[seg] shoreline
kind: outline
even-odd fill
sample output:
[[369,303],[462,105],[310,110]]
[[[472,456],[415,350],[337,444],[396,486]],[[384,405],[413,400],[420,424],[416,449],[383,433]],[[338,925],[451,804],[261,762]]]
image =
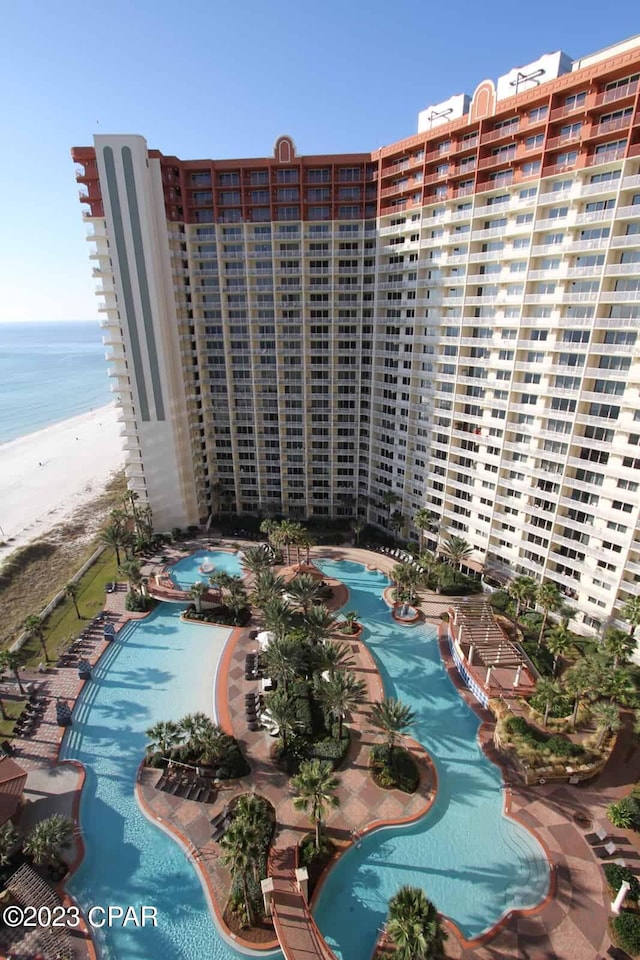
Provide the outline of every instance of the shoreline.
[[28,434],[0,444],[0,562],[15,550],[50,532],[58,524],[72,520],[74,514],[101,494],[109,481],[125,464],[117,405],[113,402],[106,405],[55,423]]

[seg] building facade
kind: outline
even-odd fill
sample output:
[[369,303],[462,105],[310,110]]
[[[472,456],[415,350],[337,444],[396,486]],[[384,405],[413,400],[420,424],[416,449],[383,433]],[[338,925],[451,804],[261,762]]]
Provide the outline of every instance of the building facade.
[[290,138],[280,137],[269,159],[183,161],[150,149],[139,136],[95,136],[94,146],[73,148],[91,240],[115,392],[121,405],[129,484],[151,504],[158,529],[201,522],[219,510],[296,516],[354,516],[385,526],[393,513],[409,535],[420,537],[412,521],[420,507],[433,511],[441,532],[464,537],[474,549],[474,561],[498,577],[523,572],[556,582],[578,611],[576,625],[587,633],[617,619],[626,600],[640,592],[640,349],[640,36],[575,62],[559,51],[420,112],[418,134],[369,154],[299,157]]

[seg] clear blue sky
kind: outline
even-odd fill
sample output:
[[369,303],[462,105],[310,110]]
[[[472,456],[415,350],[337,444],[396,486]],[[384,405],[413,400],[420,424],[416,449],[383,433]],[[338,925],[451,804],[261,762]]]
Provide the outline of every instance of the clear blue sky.
[[415,0],[341,0],[223,0],[111,0],[103,4],[48,0],[5,0],[0,23],[0,144],[0,320],[96,319],[97,314],[70,146],[91,144],[93,133],[137,133],[146,136],[150,146],[185,158],[266,156],[278,134],[291,134],[300,153],[366,151],[415,133],[418,110],[458,92],[472,93],[477,83],[560,48],[576,59],[639,31],[638,0],[620,0],[606,5],[587,0],[539,0],[533,6],[522,3]]

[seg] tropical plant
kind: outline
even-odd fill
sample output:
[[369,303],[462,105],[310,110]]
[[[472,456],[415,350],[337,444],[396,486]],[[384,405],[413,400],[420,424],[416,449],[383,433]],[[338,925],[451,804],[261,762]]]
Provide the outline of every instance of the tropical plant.
[[388,527],[396,536],[400,533],[405,523],[405,519],[401,511],[396,509],[391,515],[388,520]]
[[116,554],[116,562],[118,567],[120,567],[121,561],[120,549],[123,545],[123,530],[122,526],[116,523],[111,523],[100,532],[99,538],[102,543],[114,549]]
[[143,581],[139,560],[130,559],[125,561],[120,565],[119,570],[120,574],[127,580],[129,588],[133,593],[138,593]]
[[40,616],[36,615],[30,615],[25,620],[23,624],[23,629],[29,638],[33,637],[38,640],[42,648],[46,662],[49,662],[50,660],[44,636],[44,625]]
[[[211,720],[207,715],[201,712],[186,715],[177,722],[177,731],[179,738],[178,742],[184,740],[191,746],[197,749],[208,739],[214,736],[219,737],[224,735],[224,731]],[[154,727],[147,731],[147,735],[151,735],[151,731],[157,729]],[[172,731],[168,731],[170,738],[173,736]]]
[[389,921],[387,927],[387,932],[396,949],[394,956],[409,960],[441,960],[444,956],[444,944],[447,937],[436,908],[419,887],[402,886],[389,902]]
[[507,586],[507,591],[509,595],[516,603],[515,620],[519,619],[520,613],[522,608],[529,608],[534,602],[536,598],[538,585],[535,579],[528,576],[520,575],[510,580]]
[[627,955],[635,957],[640,953],[640,917],[636,913],[625,910],[611,920],[614,941]]
[[0,866],[4,867],[8,864],[20,845],[21,837],[20,833],[16,829],[10,820],[4,823],[0,828]]
[[338,740],[342,739],[344,713],[353,711],[365,698],[366,686],[364,682],[357,679],[354,673],[350,671],[341,671],[329,676],[329,678],[319,684],[318,695],[325,708],[338,722]]
[[423,582],[423,575],[417,567],[412,564],[406,563],[398,563],[392,570],[390,576],[393,581],[398,585],[399,591],[409,603],[415,603],[417,598],[417,587]]
[[68,847],[72,842],[74,830],[74,824],[70,819],[59,814],[54,814],[35,825],[24,844],[23,850],[37,864],[46,864],[55,865],[59,864],[62,858],[62,850]]
[[279,733],[282,744],[282,748],[286,752],[288,748],[289,737],[293,735],[300,725],[294,701],[287,695],[287,691],[273,693],[268,699],[267,706],[272,719],[279,726]]
[[268,675],[278,680],[285,692],[288,692],[289,683],[303,672],[302,651],[298,643],[284,636],[280,637],[276,636],[271,642],[263,654],[265,665]]
[[264,627],[278,638],[283,638],[292,624],[292,610],[288,603],[278,598],[273,598],[264,605],[262,609]]
[[308,611],[304,618],[303,629],[306,634],[313,644],[317,644],[326,641],[336,624],[336,615],[330,612],[324,604],[315,604]]
[[544,704],[543,726],[547,726],[550,711],[558,704],[560,703],[563,698],[562,692],[557,684],[548,678],[541,677],[536,683],[535,694]]
[[574,664],[566,673],[563,678],[563,687],[574,699],[574,707],[572,717],[572,727],[576,726],[579,708],[582,699],[593,687],[594,679],[589,662],[585,659]]
[[350,645],[341,641],[326,641],[317,646],[319,657],[319,665],[322,670],[327,670],[332,677],[338,670],[354,665],[354,661]]
[[370,715],[371,723],[385,733],[386,737],[388,762],[390,764],[392,760],[394,746],[398,735],[404,734],[415,721],[415,714],[411,708],[395,698],[386,697],[381,701],[373,704]]
[[460,570],[463,562],[472,555],[473,549],[469,543],[463,538],[454,535],[450,535],[440,544],[440,553],[453,563],[456,568]]
[[361,534],[365,528],[366,524],[361,520],[357,520],[353,525],[353,530],[355,541],[356,547],[359,543],[359,538]]
[[306,616],[311,605],[319,598],[321,591],[321,586],[319,581],[313,576],[309,574],[299,574],[288,583],[286,589],[286,593],[289,600],[293,601],[295,605],[302,609],[302,613]]
[[342,612],[342,621],[339,625],[339,629],[343,632],[351,634],[355,632],[358,625],[358,612],[353,610]]
[[640,626],[640,596],[633,596],[628,599],[622,608],[622,615],[629,624],[630,626],[629,636],[633,638],[637,627]]
[[599,735],[596,747],[600,748],[608,734],[617,732],[621,726],[621,722],[618,707],[612,703],[600,702],[595,704],[592,710],[592,714],[596,720],[597,727]]
[[635,637],[631,634],[617,628],[611,628],[606,633],[603,640],[602,646],[607,655],[612,658],[614,669],[618,667],[620,661],[625,662],[629,660],[635,649],[636,644]]
[[248,604],[248,597],[246,589],[242,581],[238,578],[232,582],[227,591],[225,599],[226,605],[233,615],[235,623],[238,623],[238,619],[241,611],[247,608]]
[[20,693],[24,695],[25,691],[19,675],[19,669],[23,662],[24,657],[20,650],[13,651],[9,650],[5,650],[0,653],[0,670],[10,670],[13,674],[17,682]]
[[638,830],[640,827],[640,802],[634,796],[629,795],[616,802],[611,803],[607,809],[607,814],[608,818],[613,825],[619,829],[633,829]]
[[244,570],[254,575],[257,575],[268,569],[270,565],[270,560],[268,555],[264,548],[260,546],[251,546],[245,550],[241,558],[241,564]]
[[543,613],[538,640],[538,647],[542,646],[541,645],[548,618],[550,612],[555,612],[561,608],[563,603],[563,598],[559,588],[556,584],[550,581],[546,581],[538,586],[536,594],[536,604],[542,608]]
[[610,697],[610,702],[614,702],[623,705],[630,705],[635,701],[636,693],[636,687],[628,668],[624,667],[609,670],[605,664],[601,680],[597,690]]
[[251,595],[251,602],[257,607],[263,610],[268,603],[272,600],[282,598],[286,588],[286,584],[284,578],[278,575],[271,569],[267,569],[258,572],[254,577],[253,588]]
[[220,840],[221,854],[221,862],[230,870],[234,883],[239,883],[242,887],[244,903],[248,922],[251,927],[254,923],[254,913],[249,889],[248,876],[250,872],[254,873],[256,866],[261,854],[259,834],[254,825],[242,818],[234,819]]
[[81,619],[81,615],[78,606],[77,599],[80,590],[78,582],[72,581],[65,586],[64,590],[65,596],[71,599],[78,619]]
[[400,497],[393,491],[388,490],[383,493],[381,497],[381,504],[387,511],[387,517],[389,518],[391,511],[391,507],[399,501]]
[[425,533],[437,534],[438,526],[438,517],[434,512],[425,508],[420,508],[416,513],[414,517],[414,524],[421,532],[422,536],[426,539]]
[[320,851],[321,828],[322,822],[328,809],[339,807],[339,799],[336,792],[341,782],[333,775],[332,765],[328,762],[315,759],[301,762],[298,774],[291,779],[292,786],[296,793],[293,799],[294,807],[307,813],[311,821],[315,826],[315,845],[316,851]]
[[201,612],[201,599],[207,589],[206,585],[200,581],[196,581],[191,586],[189,590],[189,594],[194,601],[195,608],[198,613]]
[[570,648],[572,644],[572,638],[568,629],[564,624],[560,623],[555,625],[550,631],[545,641],[547,648],[553,657],[552,675],[556,675],[559,657],[566,653]]
[[183,732],[179,724],[173,721],[161,721],[146,730],[146,735],[150,741],[147,747],[147,754],[158,753],[165,757],[171,754],[183,741]]

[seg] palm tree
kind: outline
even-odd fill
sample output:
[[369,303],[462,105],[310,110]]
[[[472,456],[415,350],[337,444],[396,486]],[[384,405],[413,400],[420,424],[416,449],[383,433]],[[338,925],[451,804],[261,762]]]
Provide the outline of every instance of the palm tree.
[[633,638],[637,627],[640,626],[640,596],[633,596],[626,601],[622,609],[622,615],[629,624],[630,626],[629,636]]
[[0,653],[0,670],[4,671],[5,669],[9,670],[13,673],[18,685],[19,690],[21,694],[25,695],[25,690],[22,685],[18,670],[23,662],[23,654],[18,650],[14,651],[6,650]]
[[225,599],[226,605],[232,613],[234,617],[234,622],[238,623],[240,612],[246,608],[248,604],[248,597],[246,589],[242,581],[238,579],[231,584]]
[[473,552],[471,545],[463,538],[453,535],[449,535],[440,546],[440,552],[455,565],[460,571],[463,561],[469,558]]
[[163,757],[171,754],[183,741],[183,732],[179,724],[173,721],[161,721],[146,730],[146,736],[151,740],[147,747],[147,754],[160,753]]
[[560,703],[563,695],[557,683],[547,678],[542,677],[536,682],[535,693],[536,697],[540,698],[544,703],[543,727],[547,726],[550,711]]
[[292,610],[288,603],[277,598],[270,600],[267,604],[263,606],[263,622],[266,630],[274,633],[276,637],[280,638],[284,637],[291,625],[292,617]]
[[54,814],[35,825],[23,847],[25,853],[31,857],[36,864],[48,864],[55,865],[59,864],[62,858],[62,850],[70,845],[73,838],[74,824],[70,819],[59,814]]
[[556,584],[550,581],[546,581],[539,585],[536,594],[536,602],[543,610],[543,618],[541,624],[538,640],[538,648],[541,644],[549,613],[559,610],[563,604],[563,598],[559,588]]
[[563,677],[563,682],[564,688],[570,695],[574,697],[574,707],[572,717],[572,726],[575,727],[577,720],[580,703],[583,697],[592,689],[594,682],[594,677],[589,662],[585,659],[578,662],[571,667]]
[[359,615],[357,611],[352,610],[342,613],[343,619],[339,625],[340,632],[351,633],[355,633],[358,623],[358,617]]
[[319,686],[318,694],[326,709],[333,717],[338,719],[338,740],[342,741],[343,722],[344,714],[351,711],[365,699],[366,687],[364,682],[357,679],[354,673],[350,671],[340,671],[332,675]]
[[324,604],[316,604],[309,609],[304,619],[303,629],[313,644],[317,644],[328,639],[332,629],[335,627],[336,619],[335,615],[329,611]]
[[18,849],[21,839],[21,835],[14,827],[13,823],[9,820],[0,827],[0,866],[4,867],[8,865],[13,855]]
[[271,600],[281,598],[285,592],[286,586],[284,578],[278,575],[272,569],[266,569],[259,572],[255,575],[251,597],[251,602],[258,608],[263,609]]
[[133,593],[137,593],[142,583],[142,577],[139,560],[130,559],[125,561],[120,565],[119,570],[120,574],[128,581],[129,588]]
[[397,538],[398,533],[402,530],[405,520],[403,515],[400,510],[395,510],[389,518],[388,523],[389,528]]
[[395,698],[388,697],[373,705],[370,716],[371,722],[386,734],[388,754],[388,764],[392,762],[393,749],[398,735],[405,733],[414,722],[416,716],[411,708]]
[[387,522],[389,519],[391,511],[391,507],[398,502],[400,498],[394,491],[388,490],[383,493],[381,499],[382,506],[384,506],[387,510]]
[[631,675],[626,667],[621,667],[610,671],[605,671],[600,684],[598,684],[598,692],[601,692],[609,696],[610,701],[629,706],[636,696],[636,688]]
[[617,668],[620,660],[624,662],[628,661],[635,649],[636,644],[634,636],[616,628],[611,628],[605,635],[603,642],[603,647],[607,654],[612,657],[614,670]]
[[81,615],[78,606],[77,599],[79,592],[79,583],[72,581],[65,586],[64,590],[65,596],[71,599],[78,619],[81,619]]
[[269,676],[276,678],[282,684],[284,691],[288,691],[289,682],[299,676],[302,668],[300,644],[287,638],[286,637],[277,637],[271,642],[263,654],[266,668]]
[[362,532],[365,528],[366,524],[361,520],[357,520],[353,525],[353,531],[355,538],[355,544],[358,545],[359,543],[359,537]]
[[259,546],[252,546],[245,550],[241,558],[241,564],[244,570],[254,575],[254,576],[269,568],[270,564],[269,558],[265,550]]
[[[432,960],[440,960],[444,955],[444,943],[447,937],[434,904],[429,900],[420,888],[404,886],[389,900],[389,921],[388,932],[395,945],[402,951],[406,947],[410,952],[396,954],[412,960],[423,956]],[[419,936],[413,935],[412,922],[417,922],[420,929]],[[420,953],[421,948],[427,952]]]
[[416,589],[423,580],[423,576],[418,568],[408,563],[398,563],[392,570],[390,575],[392,580],[402,589],[398,592],[404,593],[408,602],[413,604],[416,600]]
[[315,825],[315,845],[316,851],[320,851],[321,824],[328,809],[339,807],[339,799],[335,792],[340,785],[340,781],[334,776],[330,762],[315,759],[310,761],[303,761],[300,766],[299,773],[292,778],[291,782],[296,794],[293,799],[294,807],[307,813],[310,819]]
[[279,525],[279,536],[280,544],[286,547],[287,566],[291,564],[291,545],[295,542],[297,535],[297,526],[293,521],[287,520],[282,520]]
[[34,637],[40,642],[45,658],[46,663],[50,661],[44,636],[44,627],[42,619],[37,615],[30,615],[25,620],[23,624],[23,628],[29,638]]
[[564,624],[560,623],[555,625],[550,631],[545,641],[547,648],[553,657],[553,664],[552,673],[555,677],[559,657],[566,653],[572,645],[572,638],[568,629]]
[[[204,740],[213,736],[219,737],[224,735],[224,731],[211,720],[207,715],[202,712],[198,712],[185,715],[177,724],[177,732],[180,737],[197,750]],[[148,735],[151,735],[151,731],[147,731]]]
[[425,533],[436,533],[438,529],[438,517],[434,512],[425,508],[420,508],[416,513],[414,517],[414,525],[421,531],[422,537],[426,540]]
[[197,581],[192,584],[189,590],[189,594],[194,601],[195,609],[199,614],[201,611],[201,599],[207,589],[206,585],[202,581]]
[[260,855],[260,850],[257,832],[254,826],[242,818],[234,819],[220,840],[220,845],[222,849],[221,860],[224,865],[230,869],[234,882],[239,882],[242,887],[245,908],[249,925],[254,925],[254,917],[248,882],[248,874],[255,869],[255,863]]
[[289,736],[293,735],[300,724],[298,718],[295,704],[292,698],[287,696],[285,691],[278,693],[273,694],[268,698],[267,707],[272,719],[278,726],[283,750],[287,752]]
[[597,749],[601,747],[605,739],[608,734],[617,732],[621,727],[621,722],[618,707],[611,703],[601,702],[595,704],[592,710],[592,714],[596,719],[599,736],[597,743]]
[[321,669],[327,670],[332,677],[338,670],[354,665],[351,646],[343,641],[326,641],[315,648],[319,651]]
[[321,590],[320,582],[313,576],[309,574],[300,574],[294,578],[287,584],[286,591],[288,598],[301,608],[304,615],[306,616],[310,607],[319,597]]
[[114,549],[116,554],[116,561],[118,568],[121,563],[120,547],[123,545],[123,530],[121,526],[115,523],[112,523],[104,528],[99,534],[99,538],[102,543]]
[[528,608],[534,603],[537,593],[538,585],[535,579],[528,576],[520,575],[510,580],[507,586],[507,591],[509,595],[516,603],[515,619],[518,621],[522,607]]

